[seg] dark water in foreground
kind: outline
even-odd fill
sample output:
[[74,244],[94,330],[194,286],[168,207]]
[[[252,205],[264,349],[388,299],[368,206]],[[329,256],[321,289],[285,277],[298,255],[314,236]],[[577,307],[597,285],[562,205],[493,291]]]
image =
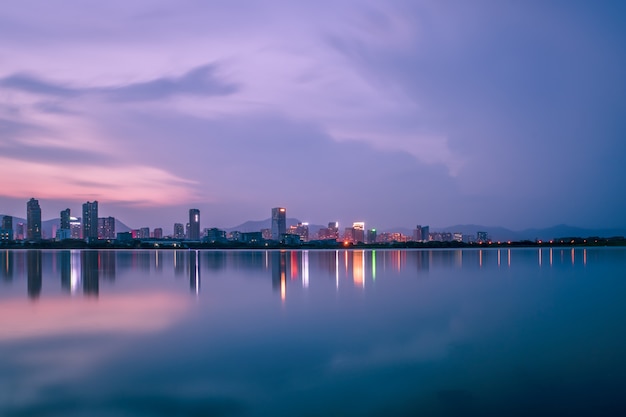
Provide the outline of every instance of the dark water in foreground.
[[626,249],[560,249],[365,251],[0,251],[0,416],[431,416],[626,415]]

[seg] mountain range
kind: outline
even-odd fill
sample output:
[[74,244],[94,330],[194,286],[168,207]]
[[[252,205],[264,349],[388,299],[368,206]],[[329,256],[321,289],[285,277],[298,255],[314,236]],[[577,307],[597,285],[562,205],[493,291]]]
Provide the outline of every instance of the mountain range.
[[[594,229],[582,228],[561,224],[546,228],[531,228],[517,231],[502,227],[467,224],[468,225],[457,225],[439,228],[435,227],[430,228],[430,232],[442,232],[459,233],[476,236],[477,231],[487,232],[490,239],[497,241],[548,240],[563,237],[603,237],[626,236],[626,229],[618,228],[610,228]],[[245,232],[254,232],[271,228],[271,217],[263,220],[250,220],[233,227],[222,228],[228,232],[236,231]],[[59,226],[59,218],[42,221],[42,230],[44,238],[49,238],[53,237],[52,229]],[[404,227],[396,227],[377,231],[380,232],[398,232],[409,236],[413,233],[412,229]],[[130,232],[131,228],[116,218],[116,232]],[[327,226],[313,224],[309,224],[309,235],[313,236],[322,228]],[[286,221],[287,227],[295,225],[301,221],[295,218],[288,218]],[[18,222],[26,223],[26,219],[13,216],[13,227],[14,231]],[[344,230],[340,230],[341,235]]]

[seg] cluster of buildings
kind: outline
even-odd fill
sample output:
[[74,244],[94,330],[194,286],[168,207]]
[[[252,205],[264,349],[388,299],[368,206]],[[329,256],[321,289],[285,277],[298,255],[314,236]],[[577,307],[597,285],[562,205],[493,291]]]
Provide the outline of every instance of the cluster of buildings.
[[470,243],[475,242],[480,243],[488,241],[487,233],[479,231],[475,237],[459,233],[439,232],[430,233],[429,226],[416,225],[411,237],[397,232],[385,232],[379,233],[374,229],[365,229],[365,222],[354,222],[351,227],[346,227],[341,234],[338,222],[329,222],[327,227],[321,228],[314,233],[310,233],[308,223],[299,223],[287,227],[287,210],[283,207],[271,208],[271,228],[251,232],[227,231],[216,228],[200,228],[200,209],[189,209],[189,219],[187,223],[175,223],[172,235],[164,236],[162,227],[151,230],[147,227],[116,233],[114,217],[99,217],[97,201],[87,202],[82,205],[82,218],[72,217],[69,207],[61,211],[59,217],[59,223],[53,227],[53,236],[43,236],[41,210],[38,200],[31,198],[27,203],[27,223],[17,223],[14,230],[14,222],[12,216],[3,216],[0,231],[0,241],[22,240],[27,241],[81,239],[91,243],[100,240],[115,240],[119,241],[172,239],[179,241],[184,240],[211,243],[239,242],[247,244],[259,244],[269,241],[290,245],[296,245],[312,241],[333,242],[342,242],[346,244],[403,242],[454,241]]

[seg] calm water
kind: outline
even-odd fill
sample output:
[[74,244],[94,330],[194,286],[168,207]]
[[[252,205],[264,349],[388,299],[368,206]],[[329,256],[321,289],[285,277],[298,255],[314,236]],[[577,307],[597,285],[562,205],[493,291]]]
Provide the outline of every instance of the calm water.
[[626,249],[560,249],[385,251],[0,251],[0,415],[5,416],[413,416],[469,415],[474,416],[593,415],[626,415]]

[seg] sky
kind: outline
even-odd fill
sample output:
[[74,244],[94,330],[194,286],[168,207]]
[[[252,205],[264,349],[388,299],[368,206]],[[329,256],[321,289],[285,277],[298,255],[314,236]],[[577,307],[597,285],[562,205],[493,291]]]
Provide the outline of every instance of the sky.
[[341,228],[357,220],[376,228],[477,224],[521,229],[566,224],[581,227],[626,227],[626,76],[626,5],[621,1],[345,0],[298,2],[291,0],[212,0],[56,1],[4,0],[0,13],[0,213],[25,217],[27,199],[34,197],[40,200],[43,219],[56,218],[66,206],[79,217],[82,202],[98,200],[100,216],[114,216],[131,227],[163,227],[167,234],[175,222],[187,222],[189,208],[200,208],[202,227],[232,227],[245,221],[269,218],[272,207],[286,207],[288,216],[319,225],[338,220]]

